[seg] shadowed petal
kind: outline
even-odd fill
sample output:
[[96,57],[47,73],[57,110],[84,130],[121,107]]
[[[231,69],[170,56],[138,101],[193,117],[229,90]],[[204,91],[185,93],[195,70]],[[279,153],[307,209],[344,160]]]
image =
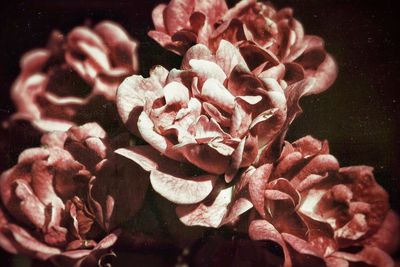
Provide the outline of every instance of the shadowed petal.
[[251,200],[255,208],[259,213],[263,217],[265,217],[265,205],[264,207],[265,199],[265,191],[267,183],[273,167],[271,164],[264,164],[258,168],[250,175],[249,184],[249,192]]
[[253,240],[269,240],[274,242],[281,246],[283,250],[285,259],[284,262],[283,267],[291,267],[292,265],[292,260],[291,260],[289,251],[286,245],[284,240],[281,235],[275,228],[273,225],[268,222],[264,220],[254,220],[256,221],[252,221],[249,227],[249,237]]
[[330,257],[346,260],[344,261],[359,263],[365,263],[372,266],[381,267],[394,267],[395,265],[391,257],[383,251],[376,247],[364,247],[362,251],[354,254],[346,252],[334,252]]

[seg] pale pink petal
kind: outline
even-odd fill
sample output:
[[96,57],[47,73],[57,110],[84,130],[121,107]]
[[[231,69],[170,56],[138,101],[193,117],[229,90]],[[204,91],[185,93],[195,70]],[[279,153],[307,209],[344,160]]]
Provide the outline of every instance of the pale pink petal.
[[227,76],[229,76],[231,72],[236,65],[241,65],[241,67],[245,70],[251,71],[248,68],[246,63],[240,52],[234,45],[227,41],[223,40],[222,39],[217,50],[216,55],[216,62],[224,71]]
[[204,82],[201,92],[201,95],[205,97],[211,103],[225,111],[229,113],[231,113],[234,107],[234,97],[224,86],[221,82],[215,79],[212,78],[208,79]]
[[217,177],[213,175],[204,175],[184,178],[172,176],[166,173],[161,172],[156,170],[153,170],[150,175],[150,180],[154,190],[167,199],[175,203],[180,204],[192,204],[197,203],[201,201],[207,197],[211,192],[213,188],[216,181]]
[[160,83],[154,79],[148,78],[146,79],[141,76],[134,75],[125,79],[123,83],[118,88],[116,101],[118,109],[118,112],[122,120],[126,125],[132,132],[137,133],[137,126],[136,126],[138,118],[144,106],[146,101],[158,98],[161,94],[162,87]]
[[164,12],[164,21],[167,31],[171,35],[184,28],[189,28],[189,19],[195,5],[195,0],[172,0],[168,5]]
[[176,152],[172,150],[173,144],[166,138],[155,131],[154,130],[154,125],[153,123],[145,112],[142,112],[138,119],[138,124],[137,124],[139,132],[143,139],[151,145],[156,149],[162,153],[173,159],[177,160],[181,160],[181,156]]
[[229,188],[219,189],[218,193],[210,200],[205,202],[208,204],[202,203],[191,205],[181,205],[177,206],[176,211],[177,214],[182,223],[189,226],[200,226],[217,228],[221,226],[222,221],[228,211],[228,206],[231,202],[233,197],[232,187],[227,187]]
[[[246,70],[240,65],[237,65],[232,71],[228,79],[226,88],[227,87],[234,96],[241,96],[259,94],[254,92],[259,88],[264,88],[265,86],[262,81]],[[262,89],[263,93],[266,92]]]
[[208,48],[208,47],[202,44],[198,44],[193,46],[185,53],[185,54],[182,60],[181,69],[185,70],[189,70],[191,68],[189,64],[190,60],[193,59],[201,59],[209,61],[213,61],[213,56],[211,52]]
[[220,66],[213,62],[201,59],[191,59],[189,62],[192,71],[194,71],[199,78],[200,85],[201,84],[202,84],[208,79],[213,78],[217,80],[222,83],[224,83],[224,82],[227,77],[227,76],[221,68]]
[[166,32],[164,17],[164,12],[167,6],[166,4],[159,4],[153,9],[152,14],[152,18],[155,28],[156,31],[162,32]]
[[180,83],[176,82],[172,82],[168,84],[163,88],[163,91],[165,99],[167,105],[174,105],[176,104],[182,106],[187,105],[189,101],[189,91],[185,86]]

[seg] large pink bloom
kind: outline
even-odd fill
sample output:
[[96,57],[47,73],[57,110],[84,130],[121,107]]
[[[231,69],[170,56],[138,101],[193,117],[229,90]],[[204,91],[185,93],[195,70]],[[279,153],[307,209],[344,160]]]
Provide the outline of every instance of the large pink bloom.
[[11,253],[21,253],[44,260],[49,259],[61,265],[67,266],[93,263],[116,242],[119,232],[114,230],[123,222],[135,215],[142,205],[148,184],[148,179],[136,165],[112,152],[113,146],[106,137],[105,131],[94,122],[78,127],[73,127],[67,132],[55,132],[42,136],[42,147],[27,149],[20,156],[17,165],[2,174],[0,181],[1,199],[3,207],[0,211],[0,246]]
[[217,43],[222,39],[228,40],[235,43],[238,42],[248,41],[267,52],[274,54],[282,63],[286,64],[291,63],[301,67],[304,71],[306,77],[313,77],[317,80],[314,90],[317,93],[324,91],[332,85],[337,76],[337,67],[331,55],[326,52],[324,46],[324,42],[320,37],[311,35],[305,35],[303,27],[300,22],[293,17],[293,10],[290,8],[285,8],[277,11],[272,6],[260,2],[243,0],[227,12],[222,19],[222,23],[217,29],[212,37],[213,41]]
[[[327,142],[321,142],[308,136],[297,141],[292,144],[286,143],[278,161],[273,164],[265,164],[257,168],[251,167],[242,177],[236,188],[237,192],[247,190],[256,211],[250,224],[249,235],[254,240],[268,240],[276,243],[282,248],[284,255],[283,266],[347,266],[353,262],[360,262],[376,266],[392,266],[393,262],[388,253],[392,253],[398,245],[398,230],[399,222],[397,216],[389,210],[388,198],[387,194],[375,181],[370,167],[362,166],[339,168],[338,162],[329,152]],[[394,231],[394,237],[388,237],[387,231]]]
[[[131,39],[122,27],[112,22],[107,21],[97,24],[93,29],[86,27],[78,27],[74,29],[65,37],[60,32],[54,32],[51,37],[47,48],[33,50],[24,55],[21,61],[21,73],[13,85],[11,92],[11,96],[16,106],[17,113],[13,115],[13,119],[21,119],[30,121],[37,129],[43,132],[55,130],[66,130],[77,123],[92,121],[89,115],[102,113],[103,106],[112,106],[115,99],[116,90],[120,82],[126,77],[136,72],[138,68],[136,53],[137,43]],[[105,116],[98,116],[100,119]]]
[[323,40],[319,37],[305,34],[301,23],[294,18],[292,9],[287,8],[277,11],[271,5],[251,0],[243,0],[231,9],[227,9],[224,1],[213,1],[213,5],[207,5],[208,9],[204,10],[204,1],[181,0],[179,1],[171,1],[169,5],[159,5],[153,12],[153,20],[157,31],[150,31],[149,35],[167,49],[182,55],[193,45],[197,43],[204,44],[214,51],[218,46],[221,40],[226,40],[238,46],[251,61],[250,67],[257,67],[258,71],[276,72],[280,72],[282,76],[291,76],[291,71],[286,73],[285,69],[301,71],[305,77],[313,77],[318,81],[311,92],[318,93],[328,89],[337,77],[337,66],[333,59],[325,50]]
[[149,32],[149,36],[166,48],[178,54],[183,55],[192,45],[199,43],[208,45],[208,40],[214,28],[214,25],[227,10],[227,6],[224,0],[172,0],[168,5],[164,4],[159,4],[153,11],[152,16],[155,27],[155,30]]
[[[117,103],[119,114],[129,130],[146,141],[151,146],[136,147],[121,153],[142,165],[144,169],[151,172],[150,179],[155,190],[168,199],[177,204],[195,204],[205,199],[215,187],[229,195],[229,190],[223,191],[219,185],[222,174],[227,183],[231,182],[239,170],[259,161],[258,155],[262,155],[261,161],[265,159],[275,143],[279,143],[286,131],[289,124],[300,110],[298,104],[299,98],[312,88],[313,80],[301,80],[283,88],[274,78],[266,77],[259,78],[251,73],[239,50],[228,42],[222,41],[214,55],[205,45],[196,45],[190,49],[183,60],[182,70],[175,69],[169,72],[161,66],[154,67],[149,78],[134,76],[127,78],[120,86],[117,93]],[[219,197],[227,205],[228,195]],[[149,160],[148,164],[140,163]]]

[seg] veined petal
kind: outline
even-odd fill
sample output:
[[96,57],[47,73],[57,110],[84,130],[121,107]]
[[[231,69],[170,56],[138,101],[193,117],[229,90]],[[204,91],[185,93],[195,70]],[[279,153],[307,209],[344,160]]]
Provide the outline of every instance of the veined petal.
[[157,170],[152,170],[150,176],[150,180],[154,190],[167,199],[175,203],[180,204],[192,204],[197,203],[201,201],[207,197],[211,192],[218,176],[210,175],[203,175],[195,177],[187,177],[185,178],[173,176],[166,173],[161,172]]

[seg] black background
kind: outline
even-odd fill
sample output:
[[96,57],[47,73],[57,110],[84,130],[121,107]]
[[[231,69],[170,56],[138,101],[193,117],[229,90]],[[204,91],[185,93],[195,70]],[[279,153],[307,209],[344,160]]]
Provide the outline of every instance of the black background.
[[[278,8],[289,6],[294,8],[296,18],[302,22],[307,33],[321,36],[325,39],[327,50],[335,57],[339,67],[339,77],[333,86],[326,93],[301,100],[304,113],[294,122],[288,135],[289,142],[306,135],[310,134],[317,138],[329,140],[332,154],[338,158],[342,166],[366,164],[374,167],[376,179],[389,191],[393,208],[400,212],[400,141],[399,137],[400,95],[399,17],[400,13],[395,5],[395,1],[354,0],[350,1],[340,0],[277,0],[272,2]],[[141,1],[67,1],[44,0],[40,1],[11,1],[0,8],[0,118],[5,118],[14,112],[14,108],[9,98],[9,89],[19,70],[19,59],[21,55],[31,49],[45,46],[48,37],[54,28],[66,33],[74,27],[89,21],[96,22],[105,19],[110,19],[121,23],[133,37],[142,43],[139,51],[142,75],[147,77],[150,66],[161,64],[168,68],[179,67],[179,57],[162,49],[145,34],[153,27],[151,20],[151,12],[156,3],[168,1],[145,0]],[[1,266],[7,266],[12,264],[10,259],[3,259]]]

